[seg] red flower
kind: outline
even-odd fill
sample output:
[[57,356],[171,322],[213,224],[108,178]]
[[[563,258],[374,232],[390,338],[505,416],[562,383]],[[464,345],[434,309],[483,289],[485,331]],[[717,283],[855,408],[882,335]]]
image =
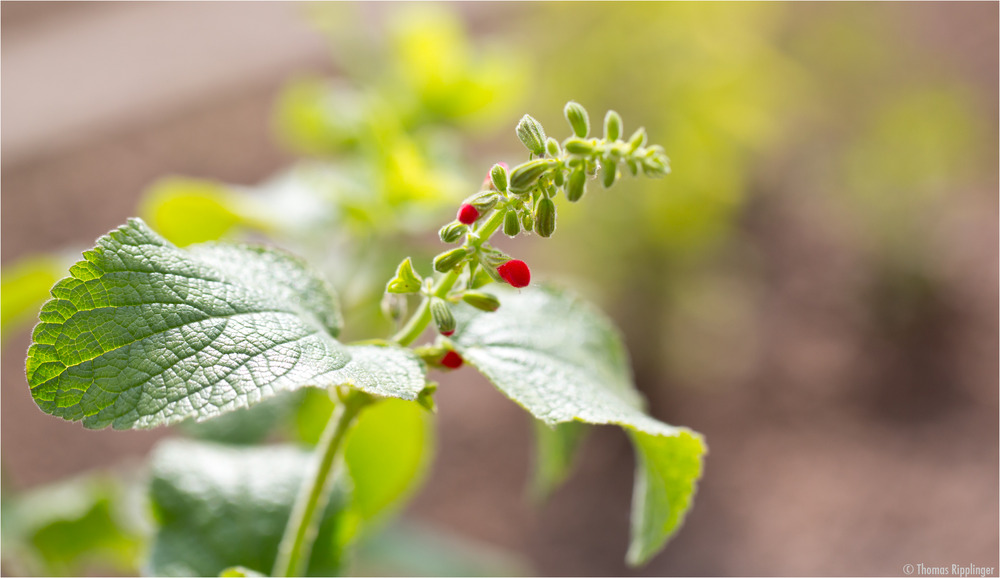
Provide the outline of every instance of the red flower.
[[444,336],[450,336],[454,334],[455,332],[455,330],[453,328],[452,330],[446,331],[441,331],[440,333]]
[[479,212],[473,205],[466,203],[461,205],[457,215],[458,221],[464,224],[469,225],[473,224],[480,216]]
[[452,369],[456,369],[462,366],[463,360],[461,356],[457,353],[453,351],[448,351],[441,360],[440,363],[445,367]]
[[516,288],[520,288],[528,286],[530,282],[530,271],[526,263],[520,260],[513,259],[498,267],[497,271],[502,278],[512,286]]

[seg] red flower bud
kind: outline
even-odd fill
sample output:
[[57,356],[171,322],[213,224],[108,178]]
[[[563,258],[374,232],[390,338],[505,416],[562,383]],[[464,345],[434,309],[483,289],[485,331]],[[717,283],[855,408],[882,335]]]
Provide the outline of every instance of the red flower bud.
[[452,330],[444,331],[439,332],[444,336],[448,337],[454,334],[456,332],[455,331],[453,328]]
[[520,288],[528,286],[530,282],[530,271],[527,265],[524,261],[513,259],[496,268],[498,273],[507,283],[516,288]]
[[[486,177],[485,177],[482,185],[482,189],[497,190],[495,185],[494,185],[491,173],[487,173]],[[508,164],[502,161],[496,163],[501,166],[505,171],[509,169]]]
[[467,225],[471,225],[480,217],[480,213],[475,207],[468,203],[462,204],[458,212],[457,219],[460,222]]
[[443,366],[451,369],[455,369],[459,368],[463,364],[463,360],[461,356],[457,353],[453,351],[448,351],[441,360],[440,362]]

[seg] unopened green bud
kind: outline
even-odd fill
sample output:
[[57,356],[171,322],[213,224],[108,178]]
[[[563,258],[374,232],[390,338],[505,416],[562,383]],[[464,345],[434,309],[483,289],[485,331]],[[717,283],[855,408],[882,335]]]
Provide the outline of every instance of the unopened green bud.
[[520,230],[519,218],[518,217],[517,212],[512,209],[506,213],[504,222],[503,233],[509,237],[515,237],[519,234]]
[[482,215],[492,209],[500,199],[500,196],[497,192],[487,191],[475,195],[466,201],[467,203],[471,205]]
[[545,195],[538,202],[535,208],[535,228],[538,234],[543,237],[549,237],[553,234],[556,224],[556,209],[553,200]]
[[665,160],[658,157],[643,159],[642,170],[646,176],[657,177],[665,175],[670,172],[668,165],[663,161]]
[[617,168],[617,164],[607,159],[605,159],[602,164],[601,174],[602,182],[604,188],[610,188],[614,183],[617,177],[618,172]]
[[524,115],[518,124],[516,130],[517,136],[530,152],[537,155],[542,155],[545,151],[545,143],[546,137],[541,124],[535,119],[529,115]]
[[526,232],[531,232],[533,228],[534,223],[533,214],[529,211],[525,210],[521,215],[521,225],[522,229]]
[[555,165],[556,161],[549,159],[537,159],[521,164],[514,168],[510,175],[509,191],[515,194],[523,194],[529,192],[541,176],[547,171]]
[[632,176],[636,176],[639,170],[639,166],[637,162],[632,158],[626,158],[626,164]]
[[430,309],[433,321],[441,334],[448,336],[454,333],[456,325],[455,319],[448,304],[442,299],[437,297],[432,297],[430,303]]
[[389,281],[386,288],[386,292],[398,294],[414,293],[420,291],[422,280],[415,272],[412,266],[411,259],[408,257],[402,261],[398,267],[394,278]]
[[622,134],[622,120],[619,114],[613,110],[609,110],[606,115],[604,127],[606,140],[613,141],[618,140]]
[[546,151],[549,156],[555,158],[561,156],[561,149],[559,143],[553,138],[549,137],[546,141]]
[[643,173],[649,176],[662,176],[670,172],[669,167],[669,159],[665,154],[662,147],[658,145],[654,145],[647,150],[645,155],[641,160]]
[[465,302],[474,307],[481,310],[491,312],[496,311],[500,305],[499,299],[495,296],[489,293],[474,291],[466,291],[462,297]]
[[590,126],[588,114],[583,106],[573,101],[569,101],[564,108],[564,114],[572,129],[575,135],[581,138],[585,138],[589,135]]
[[595,145],[590,141],[579,138],[571,138],[566,140],[564,144],[567,152],[577,155],[592,155],[595,151]]
[[390,293],[385,293],[381,301],[380,306],[381,310],[385,317],[394,322],[398,322],[405,317],[407,310],[407,303],[406,298],[401,295]]
[[507,172],[506,167],[500,164],[495,164],[491,170],[490,176],[493,184],[496,189],[503,192],[506,192],[508,183]]
[[570,176],[568,185],[566,191],[566,197],[571,202],[576,202],[580,200],[585,193],[586,181],[587,177],[583,169],[576,169]]
[[461,247],[442,253],[436,256],[433,261],[433,265],[435,270],[442,273],[447,273],[462,261],[467,255],[467,251],[464,247]]
[[457,242],[468,230],[468,226],[457,221],[454,221],[442,227],[439,231],[439,236],[442,241],[446,243],[452,243]]
[[630,138],[629,143],[630,151],[632,152],[636,151],[640,147],[644,146],[647,141],[647,136],[644,128],[640,126]]

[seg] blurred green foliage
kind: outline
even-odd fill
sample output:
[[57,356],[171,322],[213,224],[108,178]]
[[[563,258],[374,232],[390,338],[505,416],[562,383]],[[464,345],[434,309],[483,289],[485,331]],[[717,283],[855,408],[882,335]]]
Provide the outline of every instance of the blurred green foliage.
[[362,576],[529,576],[534,574],[527,563],[509,552],[474,541],[467,537],[444,533],[426,525],[404,520],[387,527],[373,539],[365,541],[360,545],[358,556],[351,570],[353,575]]
[[[990,142],[980,119],[993,117],[982,94],[952,73],[934,50],[908,42],[894,24],[906,15],[896,6],[820,5],[807,8],[787,4],[593,3],[585,5],[553,3],[535,7],[517,28],[521,44],[533,53],[572,56],[539,60],[535,97],[528,112],[552,110],[571,97],[591,109],[613,106],[622,113],[628,133],[630,117],[642,118],[651,140],[663,143],[674,171],[663,181],[635,181],[560,213],[559,234],[541,249],[545,267],[590,280],[589,291],[611,306],[624,326],[639,373],[688,385],[734,383],[753,370],[758,338],[763,257],[745,223],[755,207],[785,197],[826,203],[830,228],[847,230],[861,241],[867,265],[876,278],[889,271],[928,273],[926,230],[945,205],[976,186],[994,188],[996,143]],[[601,29],[601,42],[566,42],[568,32]],[[542,114],[537,116],[551,132],[564,121]]]
[[576,421],[560,423],[552,426],[538,420],[533,420],[535,440],[535,456],[529,490],[531,496],[538,501],[543,501],[568,478],[572,470],[574,460],[588,433],[588,425]]
[[[234,446],[185,440],[168,440],[158,446],[151,459],[150,501],[157,527],[150,549],[149,558],[143,565],[144,573],[157,576],[217,576],[226,568],[239,565],[260,573],[270,574],[295,499],[312,463],[310,452],[290,445]],[[309,560],[306,576],[328,576],[338,574],[343,563],[342,549],[333,547],[346,522],[343,513],[350,498],[351,485],[345,476],[337,476],[317,530],[317,546]]]
[[66,262],[57,256],[44,254],[25,257],[3,267],[0,288],[2,295],[0,302],[0,345],[5,344],[9,338],[11,333],[16,331],[21,327],[36,320],[39,308],[48,296],[49,289],[63,275],[72,261]]
[[104,474],[71,479],[25,493],[12,492],[6,484],[3,499],[2,529],[5,569],[18,575],[75,576],[87,574],[122,573],[134,572],[144,550],[146,529],[137,512],[139,500],[132,483]]
[[286,171],[255,188],[181,178],[165,179],[147,190],[139,214],[167,238],[181,245],[205,240],[263,235],[321,266],[339,291],[348,320],[347,337],[387,333],[389,327],[378,310],[386,271],[407,254],[422,262],[432,254],[433,246],[414,243],[413,235],[433,231],[458,199],[476,190],[483,176],[469,176],[467,167],[481,165],[484,174],[493,160],[469,163],[468,142],[485,138],[517,105],[530,68],[517,50],[470,39],[457,15],[437,5],[414,5],[388,12],[376,35],[360,34],[358,5],[321,5],[307,7],[310,18],[331,38],[334,60],[346,75],[335,79],[308,77],[292,80],[278,97],[273,124],[279,141],[303,158]]
[[262,229],[267,229],[267,222],[262,219],[255,219],[251,211],[252,199],[244,200],[223,185],[212,181],[174,177],[160,180],[146,191],[139,210],[147,219],[151,226],[178,246],[183,246],[223,238],[244,223]]
[[434,449],[434,441],[428,412],[415,403],[398,400],[385,400],[366,411],[350,434],[345,450],[345,459],[355,485],[355,495],[351,505],[363,520],[375,520],[421,482]]
[[[552,3],[539,10],[525,34],[538,40],[537,53],[558,53],[561,35],[540,33],[560,21],[568,30],[602,29],[602,41],[575,44],[572,59],[542,61],[540,75],[545,78],[537,107],[544,111],[572,97],[593,111],[613,107],[623,115],[626,134],[637,128],[628,124],[631,118],[642,118],[652,141],[662,143],[671,159],[672,175],[663,181],[629,183],[628,190],[614,193],[628,200],[608,200],[567,211],[567,222],[587,223],[587,227],[622,228],[630,233],[609,244],[609,251],[635,251],[650,247],[675,260],[697,260],[720,241],[748,193],[746,185],[752,172],[753,155],[776,141],[792,118],[787,107],[802,97],[801,74],[773,43],[782,18],[780,5],[750,5],[661,3],[652,5],[600,3],[583,7]],[[600,235],[566,235],[557,251],[565,251],[565,247]],[[564,121],[539,117],[548,127]]]

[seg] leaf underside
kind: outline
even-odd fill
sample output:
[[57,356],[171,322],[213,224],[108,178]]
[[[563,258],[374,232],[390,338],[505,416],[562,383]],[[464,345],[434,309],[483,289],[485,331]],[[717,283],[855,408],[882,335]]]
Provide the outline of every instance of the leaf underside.
[[534,287],[517,292],[506,290],[501,295],[502,306],[495,313],[484,313],[465,306],[458,307],[459,324],[453,341],[461,355],[484,374],[503,393],[539,419],[551,425],[573,421],[624,426],[637,452],[637,472],[633,500],[631,542],[627,560],[631,565],[643,564],[662,548],[679,527],[691,503],[700,474],[705,446],[700,435],[686,428],[670,426],[644,414],[642,396],[634,388],[626,354],[618,331],[599,311],[576,297],[555,289]]
[[381,396],[414,400],[425,383],[422,363],[407,350],[396,347],[342,345],[335,338],[341,327],[340,311],[330,286],[294,256],[268,248],[210,243],[179,249],[137,219],[104,236],[51,291],[52,298],[43,305],[25,367],[34,400],[44,412],[69,420],[81,420],[87,428],[148,428],[192,418],[202,420],[255,404],[278,393],[306,386],[325,387],[344,384]]
[[533,419],[535,443],[534,467],[529,489],[533,498],[540,501],[546,500],[550,494],[562,484],[570,475],[575,457],[588,433],[589,426],[579,421],[564,422],[553,425]]

